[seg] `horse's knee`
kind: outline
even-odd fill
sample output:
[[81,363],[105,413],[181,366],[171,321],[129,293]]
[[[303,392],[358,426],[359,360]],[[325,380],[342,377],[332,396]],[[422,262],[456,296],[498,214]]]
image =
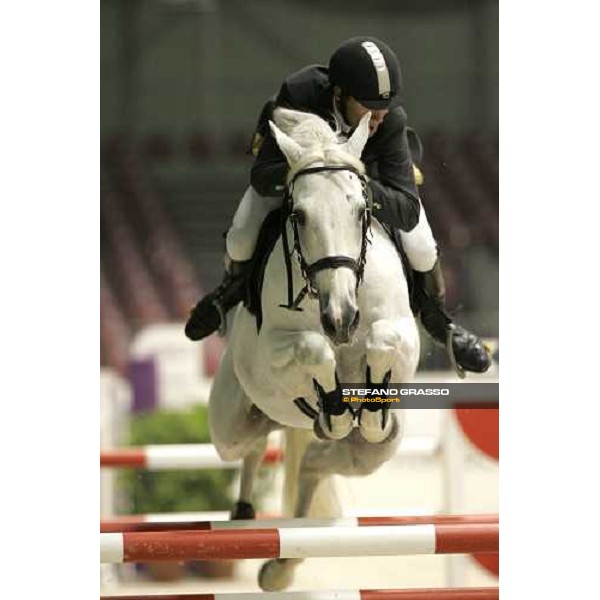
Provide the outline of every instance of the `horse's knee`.
[[298,365],[311,376],[316,379],[327,393],[336,388],[335,373],[335,368],[336,364],[334,351],[325,336],[318,332],[307,331],[300,334],[294,345],[294,357]]
[[371,381],[376,382],[382,382],[387,371],[392,371],[392,381],[403,380],[410,377],[416,366],[418,359],[419,344],[418,331],[413,317],[390,320],[384,319],[376,321],[372,324],[366,340],[366,361],[371,370]]
[[385,345],[378,345],[374,344],[367,342],[366,363],[370,370],[370,379],[372,383],[379,383],[383,382],[387,374],[393,372],[397,359],[398,352],[396,347],[389,344]]
[[304,331],[299,334],[294,346],[294,355],[298,364],[304,367],[323,365],[333,366],[335,363],[335,354],[325,336],[319,332],[311,331]]

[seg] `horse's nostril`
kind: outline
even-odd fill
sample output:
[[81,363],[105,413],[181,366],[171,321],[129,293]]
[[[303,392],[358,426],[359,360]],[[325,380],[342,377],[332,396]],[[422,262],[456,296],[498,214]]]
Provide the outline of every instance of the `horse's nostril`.
[[321,313],[321,322],[324,330],[326,334],[331,336],[335,335],[336,331],[335,323],[328,312],[325,311]]
[[360,312],[353,308],[345,311],[339,318],[335,318],[329,310],[322,311],[320,316],[324,333],[337,344],[342,343],[348,343],[351,339],[357,327],[360,320]]

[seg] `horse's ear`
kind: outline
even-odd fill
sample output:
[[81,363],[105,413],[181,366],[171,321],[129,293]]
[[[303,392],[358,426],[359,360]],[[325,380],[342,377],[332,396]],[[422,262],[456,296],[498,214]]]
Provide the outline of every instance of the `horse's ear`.
[[291,132],[292,129],[304,121],[308,117],[307,113],[283,107],[278,107],[274,109],[273,116],[273,120],[282,131],[287,132]]
[[352,155],[360,159],[363,150],[369,135],[369,123],[371,116],[371,112],[367,112],[362,118],[359,124],[350,138],[344,145],[345,149]]
[[302,147],[294,140],[282,131],[271,121],[269,121],[270,128],[274,136],[279,147],[285,156],[290,166],[297,162],[300,158],[302,153]]

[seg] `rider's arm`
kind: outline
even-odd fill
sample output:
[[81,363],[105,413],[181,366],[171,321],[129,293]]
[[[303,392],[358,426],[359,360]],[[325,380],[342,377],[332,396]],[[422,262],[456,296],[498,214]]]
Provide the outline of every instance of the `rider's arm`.
[[394,227],[406,231],[411,231],[418,223],[420,211],[420,203],[414,176],[406,131],[406,118],[404,112],[400,110],[396,110],[388,114],[373,144],[377,154],[377,161],[378,173],[376,179],[371,179],[369,185],[373,198],[375,213],[380,219]]
[[258,194],[262,196],[267,196],[282,197],[283,195],[286,182],[286,178],[289,167],[287,162],[270,131],[265,136],[260,149],[251,170],[251,184]]
[[[283,197],[289,166],[285,157],[281,151],[266,122],[263,127],[264,139],[251,170],[251,185],[259,195],[265,196]],[[275,99],[273,107],[282,106],[293,108],[295,104],[292,100],[287,81],[284,81]],[[272,118],[271,114],[264,117]]]

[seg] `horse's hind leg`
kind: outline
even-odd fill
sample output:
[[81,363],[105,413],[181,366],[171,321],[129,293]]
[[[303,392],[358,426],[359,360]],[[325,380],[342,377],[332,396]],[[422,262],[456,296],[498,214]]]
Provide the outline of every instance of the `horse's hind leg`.
[[[400,416],[394,413],[390,418],[390,428],[388,436],[381,443],[368,443],[356,428],[347,438],[339,441],[314,441],[308,446],[301,465],[299,477],[298,490],[294,518],[308,517],[316,490],[323,479],[334,474],[339,474],[347,476],[368,475],[374,471],[393,456],[400,441]],[[259,586],[266,591],[279,591],[291,586],[295,569],[304,559],[273,559],[264,563],[259,574]]]
[[249,454],[258,440],[264,438],[278,426],[253,404],[240,385],[233,369],[232,358],[232,352],[228,349],[223,358],[210,392],[208,416],[211,440],[222,460],[231,461],[242,459]]
[[271,420],[254,405],[244,392],[239,383],[232,368],[231,352],[227,350],[211,390],[209,405],[209,423],[212,441],[221,457],[228,461],[243,459],[239,500],[232,513],[232,518],[253,518],[251,499],[254,481],[266,447],[268,434],[280,426]]
[[363,438],[358,429],[354,429],[348,437],[339,441],[316,441],[311,443],[307,449],[302,462],[299,475],[298,492],[294,516],[299,518],[308,516],[311,509],[314,515],[313,498],[319,485],[324,478],[335,474],[347,476],[363,476],[372,473],[395,453],[400,440],[400,434],[401,428],[399,414],[392,414],[390,418],[390,426],[388,434],[384,440],[378,443],[370,443]]
[[[310,515],[314,497],[318,487],[324,479],[338,472],[340,467],[339,460],[348,463],[343,470],[349,470],[351,457],[347,449],[348,442],[355,436],[352,432],[348,437],[340,441],[327,440],[323,441],[315,440],[309,444],[302,460],[298,477],[298,487],[293,518],[305,518]],[[296,558],[271,559],[264,563],[259,573],[259,586],[266,591],[280,591],[290,586],[297,566],[302,563],[304,559]]]
[[[306,457],[310,450],[316,446],[321,450],[339,442],[330,441],[324,442],[312,441],[307,448],[301,462],[298,477],[298,487],[293,514],[294,518],[302,518],[308,516],[312,499],[318,485],[322,478],[327,474],[306,466]],[[296,567],[304,560],[299,558],[280,558],[266,561],[261,567],[258,578],[260,588],[265,591],[282,591],[291,585]]]
[[244,457],[243,462],[240,479],[240,490],[238,499],[231,513],[231,519],[235,520],[242,519],[255,519],[255,511],[252,502],[252,495],[254,487],[254,483],[263,459],[264,454],[267,447],[268,438],[266,436],[257,439],[248,454]]

